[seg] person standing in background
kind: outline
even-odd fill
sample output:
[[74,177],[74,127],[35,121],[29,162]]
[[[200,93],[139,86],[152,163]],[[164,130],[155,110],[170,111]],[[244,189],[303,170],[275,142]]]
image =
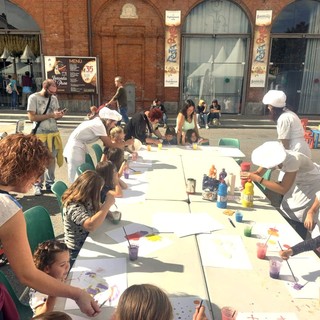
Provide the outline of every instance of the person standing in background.
[[32,88],[33,84],[32,82],[32,78],[30,75],[29,71],[26,71],[24,76],[22,76],[22,104],[21,108],[23,109],[27,109],[27,101],[32,92]]
[[123,86],[123,81],[122,77],[118,76],[116,77],[115,78],[115,85],[117,88],[116,94],[112,97],[110,101],[106,103],[105,107],[106,106],[110,105],[113,101],[117,101],[117,107],[119,111],[119,112],[122,116],[122,120],[127,124],[129,120],[127,113],[127,96],[125,88]]
[[62,153],[63,149],[62,142],[57,124],[57,120],[62,118],[64,114],[64,110],[61,111],[57,97],[55,96],[57,89],[56,83],[51,79],[43,80],[42,90],[31,95],[28,100],[27,111],[29,120],[34,123],[34,129],[37,127],[36,135],[41,141],[45,143],[52,154],[53,159],[47,169],[44,176],[43,174],[35,184],[35,191],[34,195],[40,196],[42,187],[45,179],[45,184],[47,191],[51,192],[51,187],[55,181],[55,173],[56,159],[59,166],[63,166],[63,158]]
[[19,94],[17,87],[17,83],[16,76],[14,73],[13,77],[10,75],[8,75],[9,83],[12,90],[11,99],[11,109],[16,111],[19,104],[18,98]]

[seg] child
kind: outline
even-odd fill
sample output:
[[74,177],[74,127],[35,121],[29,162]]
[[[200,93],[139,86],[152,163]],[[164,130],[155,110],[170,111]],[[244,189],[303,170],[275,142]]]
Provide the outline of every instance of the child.
[[95,231],[104,221],[108,213],[110,208],[115,202],[114,197],[108,193],[105,201],[101,206],[100,201],[100,196],[101,190],[104,185],[104,180],[96,171],[88,170],[81,174],[76,180],[64,193],[62,197],[64,216],[64,230],[65,242],[70,250],[71,252],[71,261],[75,260],[89,232]]
[[[143,284],[139,285],[133,285],[127,288],[120,297],[118,305],[114,315],[113,320],[137,320],[146,319],[169,320],[173,320],[173,311],[171,303],[166,293],[158,287],[150,284]],[[193,318],[195,320],[203,320],[207,319],[205,313],[205,307],[201,306],[196,308]]]
[[[70,256],[68,248],[65,244],[59,241],[55,240],[48,240],[38,245],[35,251],[33,256],[35,265],[38,269],[59,280],[64,282],[68,274],[70,267]],[[31,288],[29,293],[30,295],[30,306],[33,310],[35,315],[38,315],[49,311],[53,311],[56,300],[56,297],[40,293]]]
[[165,138],[162,143],[164,144],[162,145],[177,145],[177,141],[175,128],[173,127],[167,127],[165,133]]
[[128,169],[127,160],[124,159],[124,150],[123,150],[119,148],[109,148],[106,153],[106,158],[114,164],[118,173],[119,181],[120,185],[122,189],[127,189],[127,185],[124,181],[120,179],[123,175],[124,171]]
[[187,143],[191,144],[196,143],[200,145],[209,144],[209,140],[208,139],[204,139],[200,137],[194,129],[188,129],[186,133],[186,138],[185,138]]
[[72,320],[71,316],[63,312],[59,311],[50,311],[52,312],[48,312],[44,313],[32,318],[32,320],[34,319],[41,320]]
[[109,134],[112,142],[114,143],[121,142],[125,141],[125,136],[123,128],[119,126],[117,126],[111,129]]
[[115,197],[122,197],[123,195],[122,189],[119,182],[119,177],[114,164],[110,161],[105,161],[103,162],[99,162],[96,166],[96,170],[99,175],[104,178],[105,183],[101,191],[101,202],[103,203],[105,200],[107,194],[110,194]]

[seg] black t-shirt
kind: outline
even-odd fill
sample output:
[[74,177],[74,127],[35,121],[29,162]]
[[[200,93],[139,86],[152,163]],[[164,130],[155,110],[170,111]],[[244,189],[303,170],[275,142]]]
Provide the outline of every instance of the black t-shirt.
[[144,143],[146,139],[146,138],[150,136],[152,132],[152,126],[149,122],[147,116],[143,113],[145,112],[141,112],[133,115],[131,119],[129,121],[125,128],[125,140],[131,139],[133,137],[138,139],[142,142]]

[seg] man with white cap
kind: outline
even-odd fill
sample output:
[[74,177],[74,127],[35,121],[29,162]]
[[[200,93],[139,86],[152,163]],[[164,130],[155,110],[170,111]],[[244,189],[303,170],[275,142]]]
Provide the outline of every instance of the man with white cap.
[[[315,200],[316,193],[320,191],[320,168],[317,164],[313,163],[311,159],[302,153],[285,149],[281,143],[277,141],[269,141],[255,149],[252,153],[252,163],[260,167],[254,172],[241,172],[241,178],[260,183],[268,189],[284,196],[280,207],[281,213],[301,237],[305,239],[308,230],[311,231],[314,227],[318,219],[318,212],[310,210]],[[283,171],[284,175],[281,183],[265,180],[261,177],[266,169],[271,169],[277,167]]]
[[286,95],[283,91],[277,90],[269,90],[263,98],[262,102],[267,105],[271,115],[271,119],[277,124],[277,128],[278,138],[286,149],[300,152],[311,158],[311,151],[309,147],[304,138],[304,130],[299,117],[293,112],[286,107]]
[[77,169],[81,164],[85,163],[85,156],[87,152],[87,144],[93,143],[100,139],[106,147],[123,148],[126,146],[133,144],[133,139],[129,139],[126,141],[113,143],[108,135],[110,130],[115,127],[117,122],[121,120],[122,116],[117,111],[104,107],[99,112],[99,116],[91,120],[82,122],[71,134],[65,147],[63,154],[68,164],[68,178],[71,183],[74,182],[77,176]]

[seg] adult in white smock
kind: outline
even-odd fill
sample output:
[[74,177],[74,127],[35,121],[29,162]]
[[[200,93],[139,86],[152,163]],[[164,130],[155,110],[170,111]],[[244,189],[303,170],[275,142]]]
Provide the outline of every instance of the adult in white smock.
[[[241,172],[241,178],[250,180],[261,184],[268,189],[284,196],[280,206],[281,213],[302,238],[306,238],[307,232],[312,230],[318,219],[318,212],[309,210],[316,198],[316,193],[320,191],[320,167],[304,154],[299,152],[284,149],[283,145],[277,141],[269,141],[257,148],[252,153],[252,163],[260,167],[254,172]],[[262,177],[266,169],[276,168],[277,167],[283,171],[284,175],[281,183],[266,180]]]
[[304,138],[304,129],[302,125],[299,117],[293,111],[289,110],[286,106],[286,96],[284,92],[279,90],[269,90],[263,98],[262,102],[267,105],[271,115],[271,119],[275,122],[277,126],[277,130],[278,138],[286,149],[300,152],[311,158],[311,151],[307,143]]
[[105,107],[99,111],[99,116],[87,121],[82,122],[71,134],[65,147],[63,153],[68,165],[68,178],[70,183],[74,182],[77,176],[77,169],[81,164],[85,163],[85,156],[87,152],[87,145],[95,142],[100,139],[103,142],[104,146],[111,147],[123,148],[126,146],[133,144],[133,139],[113,143],[108,135],[111,129],[116,126],[117,122],[121,120],[121,115],[116,111]]

